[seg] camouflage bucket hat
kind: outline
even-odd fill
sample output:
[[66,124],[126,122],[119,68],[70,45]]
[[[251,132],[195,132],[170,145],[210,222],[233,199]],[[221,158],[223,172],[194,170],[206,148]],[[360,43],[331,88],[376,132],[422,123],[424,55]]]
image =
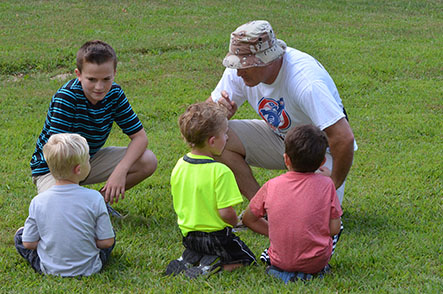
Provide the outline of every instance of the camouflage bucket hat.
[[237,28],[231,35],[229,51],[223,61],[223,65],[228,68],[239,69],[253,67],[264,66],[280,57],[284,54],[286,47],[286,43],[276,38],[273,30],[269,22],[261,20],[256,20],[245,24]]

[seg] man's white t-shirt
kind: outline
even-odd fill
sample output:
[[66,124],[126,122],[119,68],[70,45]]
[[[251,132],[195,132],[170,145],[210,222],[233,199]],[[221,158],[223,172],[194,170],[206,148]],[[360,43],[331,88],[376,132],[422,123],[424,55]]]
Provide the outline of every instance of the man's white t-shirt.
[[215,102],[220,98],[222,89],[227,91],[231,100],[235,101],[239,107],[247,100],[259,115],[277,134],[284,138],[288,130],[297,125],[306,124],[312,124],[323,130],[332,125],[345,116],[343,110],[343,106],[337,89],[331,77],[321,64],[313,57],[303,52],[288,47],[284,55],[281,69],[274,83],[269,85],[261,83],[253,87],[246,86],[241,77],[237,76],[237,70],[227,68],[217,86],[211,95]]

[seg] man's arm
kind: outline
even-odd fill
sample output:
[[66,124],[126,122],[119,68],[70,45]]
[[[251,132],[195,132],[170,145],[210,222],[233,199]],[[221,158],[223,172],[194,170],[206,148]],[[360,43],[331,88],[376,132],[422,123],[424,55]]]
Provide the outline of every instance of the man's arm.
[[354,149],[354,136],[350,126],[345,118],[342,118],[333,125],[328,127],[324,130],[328,137],[329,146],[330,150],[333,160],[333,166],[331,176],[337,190],[343,184],[350,169],[353,161]]
[[251,211],[249,205],[244,212],[242,219],[243,224],[245,225],[255,232],[266,236],[269,236],[268,227],[268,223],[264,218],[260,217],[260,218],[255,216]]
[[124,197],[126,182],[127,175],[131,168],[134,164],[141,156],[145,152],[148,145],[148,140],[144,129],[142,129],[136,133],[129,136],[131,140],[128,146],[125,154],[121,161],[117,165],[112,173],[109,177],[104,187],[100,191],[104,197],[106,203],[110,201],[111,205],[114,201],[118,202],[120,195],[122,200]]

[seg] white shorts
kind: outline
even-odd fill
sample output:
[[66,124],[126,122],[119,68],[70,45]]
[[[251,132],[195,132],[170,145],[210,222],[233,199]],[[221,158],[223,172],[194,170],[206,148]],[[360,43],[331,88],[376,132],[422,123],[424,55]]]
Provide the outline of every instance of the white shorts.
[[[90,161],[91,167],[90,173],[85,180],[80,183],[80,185],[86,185],[99,183],[107,181],[107,180],[117,165],[122,159],[126,153],[127,147],[106,147],[98,151]],[[46,174],[40,176],[32,177],[33,182],[36,186],[39,193],[43,192],[48,189],[54,185],[56,181],[50,172]]]
[[[283,155],[285,151],[284,141],[280,136],[273,132],[264,120],[253,119],[255,120],[229,120],[229,127],[239,138],[245,148],[246,156],[245,160],[249,165],[269,169],[283,170],[287,168],[284,163]],[[331,154],[327,151],[325,166],[332,170],[333,160]],[[345,182],[336,191],[341,204],[343,198]]]

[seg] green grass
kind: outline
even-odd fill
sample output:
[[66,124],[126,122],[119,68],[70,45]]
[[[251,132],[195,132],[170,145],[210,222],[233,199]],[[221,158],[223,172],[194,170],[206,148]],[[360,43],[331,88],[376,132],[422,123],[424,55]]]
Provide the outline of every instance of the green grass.
[[[269,293],[301,292],[314,293],[436,293],[443,291],[443,203],[442,199],[443,63],[443,5],[441,1],[367,1],[249,1],[115,1],[7,1],[0,2],[0,177],[0,292],[21,293],[43,292],[118,293],[141,292],[173,293],[192,292]],[[310,283],[285,285],[265,275],[263,265],[217,275],[205,280],[190,281],[183,277],[171,278],[161,276],[168,262],[181,254],[182,247],[170,196],[169,175],[176,161],[187,149],[180,137],[176,121],[187,105],[207,98],[223,72],[221,61],[227,50],[230,31],[251,19],[268,19],[279,37],[289,45],[311,54],[324,64],[336,82],[345,105],[359,146],[348,180],[343,205],[345,230],[333,260],[333,275]],[[73,74],[76,50],[89,39],[101,39],[108,42],[116,49],[119,59],[117,82],[122,86],[145,126],[152,149],[159,159],[159,168],[152,177],[128,192],[127,198],[115,207],[129,216],[123,221],[113,220],[118,240],[109,265],[100,275],[79,279],[38,276],[15,251],[12,235],[26,220],[28,206],[35,193],[30,177],[29,161],[45,118],[50,98],[68,78],[57,80],[60,74]],[[238,234],[258,256],[269,241],[247,230]],[[107,145],[126,145],[128,140],[116,127]],[[261,184],[281,172],[253,169]],[[257,117],[246,104],[236,117]]]

